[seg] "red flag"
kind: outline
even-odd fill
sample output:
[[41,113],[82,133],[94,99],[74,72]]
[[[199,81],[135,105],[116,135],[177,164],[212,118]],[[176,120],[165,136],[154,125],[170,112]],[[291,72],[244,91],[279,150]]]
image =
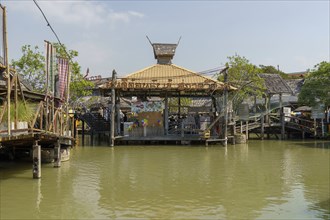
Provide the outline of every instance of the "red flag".
[[67,83],[67,79],[69,68],[69,61],[67,59],[59,58],[58,59],[58,66],[59,84],[59,95],[61,99],[64,97],[64,92],[66,88]]

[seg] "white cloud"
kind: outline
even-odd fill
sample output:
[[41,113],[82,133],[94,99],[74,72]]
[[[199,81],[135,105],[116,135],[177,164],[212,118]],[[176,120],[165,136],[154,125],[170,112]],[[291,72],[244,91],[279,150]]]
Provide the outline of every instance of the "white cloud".
[[[102,2],[74,1],[38,1],[39,6],[40,6],[49,20],[50,23],[59,23],[78,26],[78,27],[89,28],[103,24],[110,24],[114,25],[120,22],[129,23],[135,18],[143,18],[144,14],[134,11],[128,11],[118,12],[113,10],[108,7],[108,5]],[[36,13],[37,8],[32,1],[27,2],[23,1],[11,1],[7,3],[9,9],[19,11],[25,13],[33,14],[34,17],[38,16],[40,19],[40,14]]]

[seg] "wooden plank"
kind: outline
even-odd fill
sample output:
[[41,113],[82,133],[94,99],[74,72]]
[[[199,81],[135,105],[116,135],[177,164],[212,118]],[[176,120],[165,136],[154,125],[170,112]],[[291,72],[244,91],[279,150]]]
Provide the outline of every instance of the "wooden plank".
[[37,110],[34,116],[34,118],[30,126],[31,128],[35,128],[34,127],[35,124],[39,113],[42,105],[43,104],[43,100],[42,102],[41,100],[38,106]]

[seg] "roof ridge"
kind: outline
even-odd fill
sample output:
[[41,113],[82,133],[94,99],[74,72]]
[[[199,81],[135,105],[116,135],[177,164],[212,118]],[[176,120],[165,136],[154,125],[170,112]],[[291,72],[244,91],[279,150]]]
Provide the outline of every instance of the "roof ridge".
[[150,66],[149,66],[139,70],[131,73],[124,77],[122,78],[127,78],[132,76],[133,75],[134,75],[147,70],[152,68],[160,64],[155,64]]
[[206,79],[209,80],[210,80],[216,83],[224,84],[223,82],[219,81],[213,79],[202,75],[198,73],[183,67],[173,64],[170,64],[173,66],[180,69],[190,72],[196,75]]

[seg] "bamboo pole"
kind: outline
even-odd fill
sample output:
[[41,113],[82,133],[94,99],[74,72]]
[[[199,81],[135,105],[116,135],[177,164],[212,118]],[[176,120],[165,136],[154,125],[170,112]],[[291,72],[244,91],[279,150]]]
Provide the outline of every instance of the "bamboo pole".
[[7,27],[6,8],[7,7],[3,7],[3,25],[4,37],[5,55],[6,70],[7,78],[7,114],[8,136],[12,135],[11,134],[11,125],[10,112],[11,108],[10,97],[11,90],[10,83],[11,85],[10,78],[9,60],[8,57],[8,40]]
[[[66,88],[67,86],[66,95],[66,120],[65,127],[66,127],[65,131],[65,135],[68,136],[69,136],[68,132],[69,128],[70,117],[69,116],[69,105],[70,89],[71,72],[70,64],[69,63],[68,72],[67,79],[67,83]],[[72,127],[71,128],[71,132],[73,132]]]
[[14,121],[15,119],[14,128],[17,129],[18,129],[18,108],[17,110],[18,106],[18,101],[17,86],[18,88],[17,83],[17,73],[15,73],[14,76],[15,85],[14,94],[14,104],[15,116]]

